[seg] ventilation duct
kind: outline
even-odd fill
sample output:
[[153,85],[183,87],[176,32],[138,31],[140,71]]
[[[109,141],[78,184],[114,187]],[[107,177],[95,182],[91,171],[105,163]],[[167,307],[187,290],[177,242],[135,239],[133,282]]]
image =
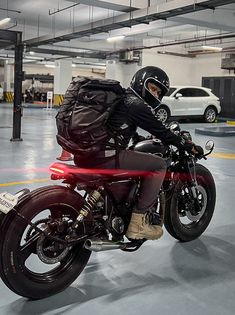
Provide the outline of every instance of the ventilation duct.
[[129,63],[138,62],[136,63],[140,62],[141,52],[137,50],[135,51],[124,51],[119,53],[119,61],[122,62]]
[[224,69],[231,70],[235,70],[235,54],[227,54],[224,56],[226,57],[221,60],[221,68]]

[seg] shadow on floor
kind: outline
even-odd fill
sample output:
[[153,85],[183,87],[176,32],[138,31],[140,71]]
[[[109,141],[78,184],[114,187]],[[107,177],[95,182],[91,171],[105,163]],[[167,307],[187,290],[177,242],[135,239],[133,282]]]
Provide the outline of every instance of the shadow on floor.
[[215,282],[222,281],[226,278],[234,279],[232,274],[235,270],[235,239],[234,235],[235,225],[220,227],[216,236],[202,236],[201,238],[189,243],[182,243],[176,242],[171,249],[169,258],[174,278],[169,274],[164,274],[164,277],[158,275],[158,268],[155,273],[147,272],[141,275],[133,270],[117,274],[115,272],[115,265],[113,268],[114,273],[111,277],[107,277],[103,272],[100,263],[91,263],[85,268],[82,284],[76,283],[64,291],[52,297],[37,301],[31,301],[21,298],[5,306],[3,310],[5,315],[9,314],[32,315],[43,314],[47,312],[55,312],[52,314],[61,314],[71,311],[87,302],[103,297],[108,305],[127,296],[131,296],[146,291],[147,293],[150,289],[155,291],[170,288],[178,287],[184,283],[190,283],[194,285],[209,286]]

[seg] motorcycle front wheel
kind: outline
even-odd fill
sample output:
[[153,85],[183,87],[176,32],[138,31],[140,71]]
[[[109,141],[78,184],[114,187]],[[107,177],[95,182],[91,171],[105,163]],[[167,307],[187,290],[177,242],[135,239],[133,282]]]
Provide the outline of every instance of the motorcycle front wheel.
[[[41,299],[57,293],[63,290],[71,284],[78,276],[82,272],[88,261],[91,253],[83,247],[83,242],[69,247],[66,245],[48,238],[44,234],[37,231],[24,220],[13,212],[8,214],[2,223],[0,231],[0,275],[4,283],[14,292],[19,295],[32,299]],[[16,210],[29,221],[33,223],[38,228],[47,232],[51,235],[65,240],[68,234],[69,227],[74,220],[78,215],[79,211],[84,203],[84,199],[77,193],[63,186],[48,186],[31,193],[25,201],[16,206]],[[83,223],[79,232],[81,236],[85,233],[86,223]],[[90,222],[93,218],[89,218]]]
[[199,237],[207,228],[212,218],[214,212],[216,197],[216,190],[213,177],[209,170],[202,165],[196,163],[196,172],[198,200],[201,211],[196,211],[190,191],[187,182],[179,180],[179,182],[174,186],[173,191],[168,192],[166,196],[166,203],[164,224],[168,232],[176,239],[183,242],[191,241]]

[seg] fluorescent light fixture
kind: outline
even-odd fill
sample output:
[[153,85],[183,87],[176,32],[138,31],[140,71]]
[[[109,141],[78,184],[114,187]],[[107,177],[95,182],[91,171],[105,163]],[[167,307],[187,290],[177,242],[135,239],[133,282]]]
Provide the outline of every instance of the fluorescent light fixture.
[[72,64],[72,67],[75,68],[76,66],[76,64]]
[[45,64],[45,67],[50,68],[56,68],[56,66],[52,64]]
[[3,25],[7,23],[12,19],[8,17],[7,18],[0,20],[0,25]]
[[33,51],[29,51],[30,56],[31,55],[34,55],[36,53]]
[[204,45],[203,47],[202,45],[202,49],[205,50],[220,51],[222,51],[222,48],[221,47],[217,47]]
[[123,35],[119,35],[121,36],[116,36],[107,38],[108,43],[109,42],[112,42],[122,40],[126,37]]

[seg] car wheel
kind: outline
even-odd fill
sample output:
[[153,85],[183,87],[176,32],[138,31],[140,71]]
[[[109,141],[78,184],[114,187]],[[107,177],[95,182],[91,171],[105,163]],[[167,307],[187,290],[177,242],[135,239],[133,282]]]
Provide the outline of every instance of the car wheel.
[[205,122],[209,123],[213,123],[216,119],[217,115],[217,112],[215,108],[213,107],[209,107],[205,110],[204,117]]
[[163,106],[161,106],[156,110],[155,115],[158,119],[159,120],[163,122],[164,123],[169,119],[170,115],[170,113],[167,107]]

